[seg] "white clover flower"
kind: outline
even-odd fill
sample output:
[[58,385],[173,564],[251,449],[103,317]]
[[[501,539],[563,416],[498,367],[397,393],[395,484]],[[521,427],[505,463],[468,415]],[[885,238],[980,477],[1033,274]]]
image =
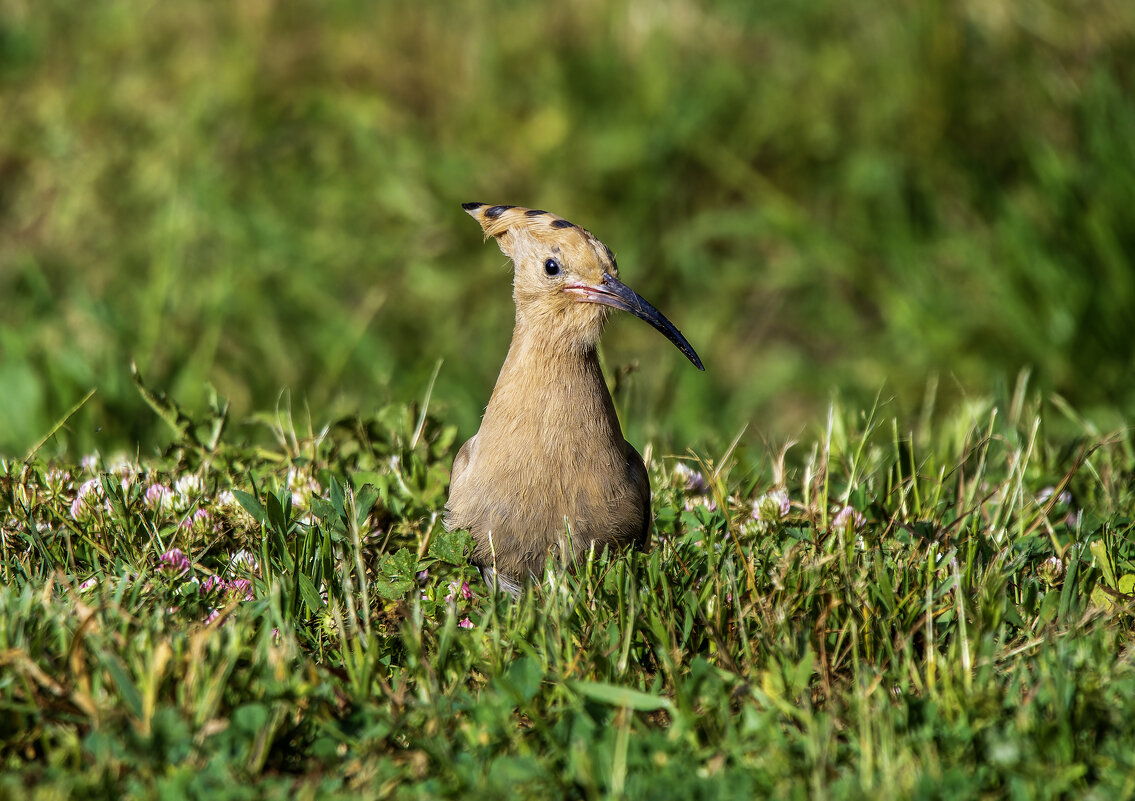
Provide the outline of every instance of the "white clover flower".
[[224,591],[227,587],[226,582],[215,575],[209,575],[198,585],[198,592],[202,595],[207,595],[215,591]]
[[143,495],[143,501],[147,507],[163,513],[170,513],[174,507],[174,492],[169,488],[160,484],[151,484],[145,491]]
[[100,456],[96,450],[96,452],[83,456],[80,461],[80,464],[83,470],[89,473],[96,473],[98,470]]
[[838,513],[833,520],[832,525],[834,529],[842,529],[854,532],[860,531],[865,525],[866,521],[863,515],[849,505],[842,508]]
[[199,507],[193,514],[181,521],[180,527],[189,530],[195,534],[202,535],[216,530],[216,526],[213,523],[213,515],[207,510]]
[[686,511],[691,511],[700,506],[706,507],[708,511],[713,512],[717,510],[718,506],[716,500],[710,496],[700,495],[694,495],[685,499],[683,506]]
[[292,505],[300,510],[309,508],[312,497],[320,495],[322,487],[310,474],[306,469],[293,466],[289,469],[285,483],[292,494]]
[[704,475],[699,471],[693,469],[683,462],[676,462],[673,472],[673,477],[676,484],[688,492],[701,494],[706,492],[707,488],[707,483]]
[[256,521],[239,502],[231,489],[227,489],[220,492],[216,495],[215,502],[216,506],[228,517],[236,521],[245,526],[254,526]]
[[753,503],[751,516],[759,525],[759,530],[765,532],[779,525],[790,512],[790,501],[787,492],[782,489],[775,489],[760,496]]
[[1064,574],[1065,566],[1062,560],[1056,556],[1051,556],[1037,567],[1038,576],[1050,586],[1055,584],[1060,577]]
[[89,521],[99,509],[106,506],[103,488],[99,479],[95,478],[85,482],[78,488],[76,497],[71,505],[71,514],[73,519],[81,523]]
[[768,527],[759,521],[754,519],[750,519],[741,523],[740,528],[740,535],[746,538],[756,536],[767,532]]
[[[1055,493],[1055,487],[1049,486],[1042,489],[1037,493],[1036,500],[1038,504],[1042,505],[1049,501]],[[1066,490],[1057,495],[1056,502],[1057,505],[1070,505],[1072,501],[1072,497],[1070,492]]]
[[71,516],[77,523],[84,523],[89,521],[93,515],[93,510],[88,506],[84,500],[80,498],[76,498],[71,504],[70,510]]
[[199,497],[203,494],[204,487],[202,478],[196,474],[185,474],[178,478],[175,484],[175,491],[181,494],[191,496],[194,498]]
[[176,575],[182,575],[189,572],[191,568],[191,563],[187,556],[179,548],[173,548],[162,554],[159,560],[159,566],[163,571],[170,572]]
[[229,593],[239,597],[245,601],[250,601],[254,598],[252,582],[246,579],[236,579],[229,582],[227,588]]
[[444,598],[444,602],[451,603],[459,596],[465,600],[469,600],[473,597],[471,589],[467,582],[462,581],[460,584],[457,582],[450,582],[448,586],[449,592]]
[[49,497],[54,498],[59,496],[66,490],[71,478],[69,473],[65,471],[57,469],[50,469],[45,474],[44,481]]
[[93,498],[101,498],[104,493],[101,481],[97,478],[92,478],[82,483],[77,491],[77,498],[87,500]]
[[255,555],[247,549],[243,549],[232,555],[227,571],[231,572],[238,568],[242,568],[254,573],[258,573],[258,561]]
[[203,495],[204,489],[204,483],[201,477],[195,474],[187,474],[179,477],[175,484],[174,508],[178,511],[184,511]]
[[108,471],[117,477],[123,480],[123,487],[127,486],[132,482],[133,478],[141,472],[139,467],[131,462],[124,454],[119,454],[111,459],[108,465]]

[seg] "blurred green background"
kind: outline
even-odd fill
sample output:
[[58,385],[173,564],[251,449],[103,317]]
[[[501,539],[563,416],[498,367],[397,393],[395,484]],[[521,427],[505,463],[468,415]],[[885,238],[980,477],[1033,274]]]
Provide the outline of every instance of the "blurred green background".
[[845,3],[565,0],[555,3],[99,2],[0,0],[0,452],[21,454],[92,387],[98,392],[46,451],[154,447],[167,434],[130,383],[129,364],[191,409],[205,407],[208,381],[232,400],[235,420],[275,406],[283,391],[316,424],[422,396],[438,359],[444,359],[430,408],[472,434],[506,350],[513,314],[505,259],[459,208],[467,200],[548,208],[592,230],[616,252],[624,279],[670,316],[700,351],[708,370],[701,375],[659,334],[626,315],[610,324],[603,349],[609,373],[624,370],[618,394],[630,437],[704,446],[728,438],[747,422],[756,436],[785,437],[820,421],[833,393],[868,406],[880,391],[896,414],[917,412],[933,379],[943,406],[959,396],[995,391],[1028,367],[1035,387],[1060,393],[1084,412],[1115,423],[1135,411],[1135,7],[1130,0]]

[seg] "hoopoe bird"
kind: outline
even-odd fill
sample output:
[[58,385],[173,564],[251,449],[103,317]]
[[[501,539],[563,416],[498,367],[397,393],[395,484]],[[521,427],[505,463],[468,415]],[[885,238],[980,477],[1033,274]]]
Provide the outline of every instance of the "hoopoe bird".
[[475,543],[472,559],[488,583],[517,595],[528,577],[541,578],[549,554],[571,563],[593,548],[645,544],[649,535],[651,494],[646,467],[640,454],[625,440],[597,357],[597,343],[612,308],[627,311],[651,324],[681,350],[700,371],[705,369],[690,343],[665,316],[619,280],[614,253],[588,231],[544,210],[466,202],[462,207],[480,223],[486,239],[493,237],[514,266],[515,326],[511,344],[477,433],[462,446],[454,461],[445,524],[448,529],[468,529]]

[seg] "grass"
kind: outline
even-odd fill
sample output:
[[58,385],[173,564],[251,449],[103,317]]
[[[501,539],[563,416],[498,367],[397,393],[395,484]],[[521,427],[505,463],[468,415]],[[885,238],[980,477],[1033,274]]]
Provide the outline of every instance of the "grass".
[[902,797],[1130,798],[1135,792],[1135,665],[1131,643],[1135,579],[1135,448],[1129,430],[1103,435],[1084,424],[1075,440],[1053,440],[1045,432],[1071,409],[1028,397],[1023,384],[1003,403],[975,400],[930,427],[833,406],[826,425],[772,459],[741,439],[724,454],[650,457],[656,532],[649,552],[597,556],[572,573],[553,572],[518,601],[489,595],[462,558],[469,539],[439,525],[456,432],[416,408],[390,407],[373,418],[303,432],[285,412],[272,416],[275,448],[191,433],[221,430],[217,416],[189,419],[168,452],[152,460],[90,458],[81,464],[6,460],[0,482],[3,528],[0,577],[0,797],[377,798],[492,796],[602,798]]
[[[475,4],[73,2],[0,0],[0,596],[0,798],[58,798],[659,797],[1131,798],[1135,793],[1135,680],[1131,644],[1135,575],[1135,315],[1135,5],[1128,0],[975,3],[779,4],[569,0],[504,9]],[[654,547],[646,553],[600,555],[574,573],[555,572],[521,601],[490,597],[465,562],[468,539],[439,525],[455,446],[473,432],[506,347],[512,314],[503,260],[458,207],[468,199],[547,208],[591,229],[617,252],[622,276],[684,329],[709,368],[700,375],[645,325],[613,320],[603,352],[628,437],[648,454],[654,492]],[[429,413],[405,404],[429,385]]]

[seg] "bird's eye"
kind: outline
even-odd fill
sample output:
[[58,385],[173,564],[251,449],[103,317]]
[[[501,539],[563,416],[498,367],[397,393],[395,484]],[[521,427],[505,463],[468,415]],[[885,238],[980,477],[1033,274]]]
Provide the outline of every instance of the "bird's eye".
[[549,258],[544,263],[544,267],[545,271],[548,276],[554,276],[560,274],[561,267],[558,261],[553,258]]

